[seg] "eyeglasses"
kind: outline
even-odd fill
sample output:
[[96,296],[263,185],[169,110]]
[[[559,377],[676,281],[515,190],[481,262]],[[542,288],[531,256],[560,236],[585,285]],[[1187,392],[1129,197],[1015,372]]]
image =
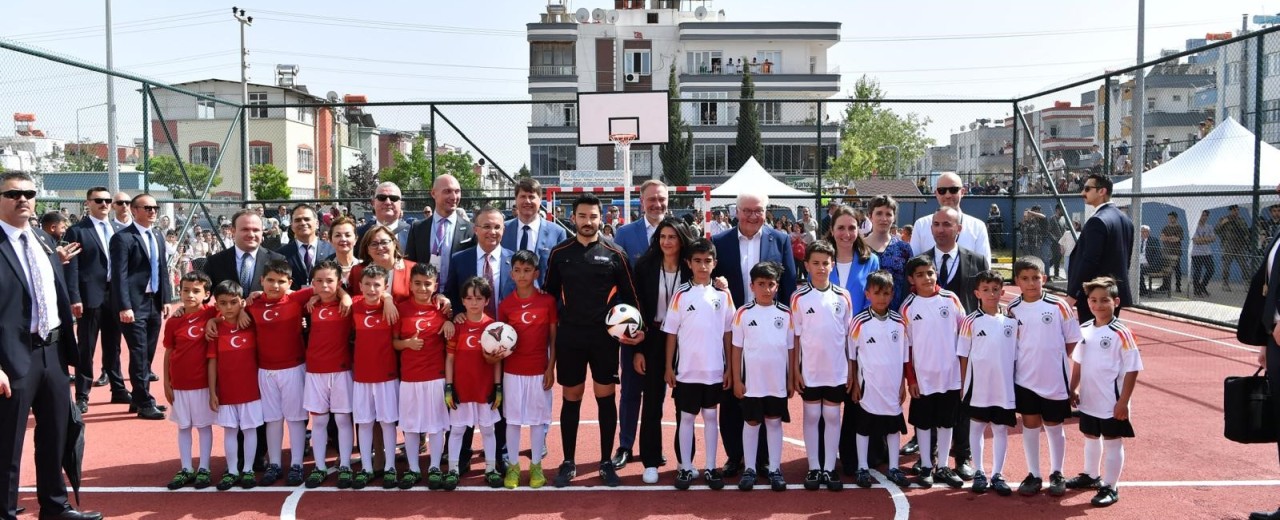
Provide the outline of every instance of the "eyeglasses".
[[32,190],[19,190],[15,189],[13,190],[8,190],[0,193],[0,196],[13,200],[17,200],[23,197],[28,200],[35,200],[38,191]]
[[129,204],[129,201],[116,201],[115,200],[114,205],[119,206],[124,206]]
[[1088,184],[1084,185],[1083,184],[1082,191],[1087,192],[1091,190],[1098,189],[1099,189],[1099,187],[1094,185],[1086,185]]
[[380,202],[385,202],[389,201],[394,203],[395,202],[399,202],[402,198],[398,195],[379,194],[374,197]]
[[935,191],[939,195],[950,194],[954,195],[959,193],[962,188],[960,187],[953,186],[951,187],[937,187]]
[[377,248],[386,248],[391,246],[392,242],[393,241],[385,239],[381,240],[372,241],[368,244],[372,247]]
[[157,212],[161,207],[157,205],[151,206],[147,206],[134,206],[135,209],[137,209],[149,212]]
[[745,215],[755,215],[757,216],[765,214],[763,209],[740,209],[739,212]]
[[91,198],[93,199],[89,199],[89,201],[94,203],[101,204],[110,204],[113,200],[109,198]]

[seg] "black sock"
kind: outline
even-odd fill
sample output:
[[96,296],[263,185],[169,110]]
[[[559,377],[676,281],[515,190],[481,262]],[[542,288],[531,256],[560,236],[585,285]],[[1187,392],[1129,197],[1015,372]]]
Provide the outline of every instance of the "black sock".
[[565,399],[562,403],[562,407],[560,419],[561,424],[562,444],[565,461],[574,461],[576,449],[577,434],[578,430],[580,415],[581,401],[572,401]]
[[598,415],[600,424],[601,436],[601,462],[611,460],[612,453],[614,445],[615,435],[618,423],[616,402],[613,394],[605,397],[597,397]]

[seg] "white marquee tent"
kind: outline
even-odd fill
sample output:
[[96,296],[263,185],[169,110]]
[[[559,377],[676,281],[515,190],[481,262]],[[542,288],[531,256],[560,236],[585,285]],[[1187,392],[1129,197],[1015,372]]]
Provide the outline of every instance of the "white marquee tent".
[[[812,206],[813,194],[790,186],[778,180],[768,172],[752,157],[730,178],[711,192],[713,206],[725,205],[736,202],[736,196],[745,193],[764,195],[770,196],[769,204],[784,207],[788,207],[798,214],[798,206]],[[780,196],[803,196],[809,198],[775,198]]]

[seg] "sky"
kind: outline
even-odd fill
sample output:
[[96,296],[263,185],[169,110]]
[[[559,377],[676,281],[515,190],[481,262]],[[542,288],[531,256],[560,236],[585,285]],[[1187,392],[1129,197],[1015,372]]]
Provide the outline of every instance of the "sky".
[[[858,0],[721,0],[706,3],[734,21],[841,21],[842,41],[829,50],[828,66],[839,67],[846,95],[860,75],[875,77],[890,98],[1010,98],[1136,63],[1138,0],[971,0],[965,1],[921,0],[911,3]],[[378,0],[367,2],[258,0],[238,5],[255,19],[247,34],[251,82],[272,83],[275,64],[298,64],[300,81],[314,93],[363,94],[374,101],[527,99],[528,48],[524,24],[537,21],[545,0],[485,0],[465,2]],[[116,0],[113,4],[115,68],[173,83],[209,78],[238,80],[239,24],[231,17],[231,4],[199,0]],[[70,106],[80,107],[80,136],[100,140],[105,134],[105,110],[87,108],[105,100],[104,82],[68,68],[0,51],[0,113],[30,112],[55,103],[64,109],[39,119],[42,129],[73,140],[76,126]],[[105,63],[104,3],[88,0],[7,1],[0,36],[95,63]],[[1146,57],[1157,57],[1161,49],[1184,49],[1185,39],[1240,29],[1242,14],[1274,14],[1280,5],[1232,0],[1150,0],[1146,6]],[[929,133],[939,139],[974,118],[1008,116],[1008,104],[966,106],[910,105],[935,121]],[[117,84],[122,143],[142,136],[136,84]],[[499,109],[459,107],[447,116],[473,134],[496,121],[520,117]],[[415,130],[427,110],[401,109],[374,112],[380,125]],[[571,10],[613,7],[608,0],[571,0]],[[1042,105],[1058,100],[1077,102],[1082,88],[1035,100]]]

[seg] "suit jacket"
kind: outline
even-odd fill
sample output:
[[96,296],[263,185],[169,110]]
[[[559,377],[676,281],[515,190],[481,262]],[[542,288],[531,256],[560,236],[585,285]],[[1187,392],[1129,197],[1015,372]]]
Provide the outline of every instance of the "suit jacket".
[[[659,257],[652,261],[637,261],[633,267],[639,309],[646,327],[652,327],[654,317],[656,316],[659,287],[661,283],[662,259]],[[681,283],[688,282],[692,277],[692,273],[687,263],[681,260],[678,266]]]
[[[957,246],[957,254],[959,261],[956,271],[946,288],[959,296],[967,314],[979,308],[980,303],[974,293],[977,284],[975,276],[979,272],[990,268],[986,258],[964,247]],[[935,254],[936,246],[923,253],[932,259]],[[942,284],[942,273],[938,273],[938,284]],[[935,269],[941,269],[939,264]]]
[[[237,258],[237,249],[233,246],[210,256],[204,265],[203,270],[212,280],[215,286],[225,280],[233,280],[239,282]],[[260,246],[254,258],[254,272],[250,286],[244,288],[243,296],[247,296],[249,292],[262,291],[261,278],[266,261],[274,259],[286,259],[283,255]]]
[[1117,280],[1122,305],[1129,303],[1132,299],[1128,277],[1128,267],[1131,261],[1134,227],[1132,221],[1113,204],[1109,203],[1099,208],[1095,214],[1084,223],[1075,247],[1070,255],[1067,290],[1069,296],[1075,298],[1078,310],[1086,300],[1082,284],[1100,276],[1111,276]]
[[[539,257],[539,266],[540,278],[545,277],[550,250],[556,245],[568,238],[566,231],[555,222],[543,219],[540,223],[537,237],[531,237],[533,250]],[[522,233],[520,219],[514,218],[506,221],[501,246],[505,249],[518,252],[520,235]]]
[[[130,225],[113,235],[110,246],[112,277],[116,290],[112,291],[113,302],[117,310],[132,310],[145,300],[145,293],[151,277],[149,246],[136,225]],[[152,235],[156,239],[157,257],[159,271],[158,282],[155,294],[159,296],[161,303],[168,303],[173,301],[167,267],[166,244],[163,235],[153,228]]]
[[[0,237],[0,283],[0,293],[7,296],[0,299],[0,369],[12,380],[26,376],[31,366],[30,324],[32,313],[30,281],[17,256],[24,253],[15,250],[6,237]],[[78,352],[68,294],[60,259],[57,253],[42,246],[41,250],[47,256],[52,267],[57,300],[55,304],[61,323],[58,350],[63,367],[76,363]],[[32,227],[40,245],[46,244],[43,231]]]
[[[90,217],[87,216],[68,228],[63,241],[79,243],[82,249],[80,254],[72,258],[68,264],[63,265],[71,304],[79,303],[90,309],[101,307],[106,302],[108,258],[110,253],[110,243],[102,243]],[[121,228],[108,220],[113,237]]]
[[[304,263],[300,244],[296,241],[291,241],[276,251],[289,262],[292,270],[292,290],[299,290],[305,286],[308,286],[310,281],[307,269]],[[312,252],[312,265],[317,264],[324,259],[336,253],[332,245],[327,241],[319,240]]]
[[[738,229],[736,226],[712,238],[717,252],[717,261],[712,277],[725,276],[736,307],[741,307],[744,303],[749,288],[743,286],[743,275],[740,263]],[[779,283],[777,301],[789,301],[796,287],[796,273],[795,262],[792,252],[790,236],[786,233],[779,231],[767,226],[761,226],[761,251],[759,257],[760,261],[775,261],[784,266],[784,273]]]
[[649,247],[649,239],[646,224],[644,217],[622,226],[616,230],[614,240],[620,246],[627,252],[630,264],[634,265]]
[[[409,241],[409,233],[411,226],[402,218],[398,223],[396,229],[396,236],[400,243],[402,252],[408,247]],[[357,228],[356,233],[358,242],[368,230],[372,228],[377,223],[376,219],[368,222],[364,225]]]
[[[450,299],[454,313],[466,312],[463,305],[460,287],[468,279],[477,275],[476,264],[478,256],[478,246],[473,246],[457,252],[453,254],[450,263],[450,273],[447,279],[444,295]],[[500,253],[499,263],[500,267],[499,280],[499,287],[494,288],[494,292],[500,302],[515,290],[515,283],[511,276],[511,258],[515,252],[501,246],[497,249]]]
[[[1237,330],[1237,338],[1241,343],[1266,348],[1272,336],[1271,332],[1275,324],[1275,314],[1278,307],[1277,300],[1280,295],[1280,261],[1275,261],[1268,280],[1267,265],[1268,259],[1265,255],[1261,260],[1259,267],[1252,278],[1238,321]],[[1262,254],[1269,255],[1280,237],[1274,237]],[[1267,355],[1278,355],[1272,352]]]
[[[415,262],[429,262],[431,258],[432,242],[434,231],[439,221],[439,215],[434,215],[431,219],[419,221],[412,225],[408,233],[406,252],[406,257]],[[455,254],[475,244],[474,237],[474,229],[472,223],[460,217],[455,217],[454,221],[450,255]],[[442,260],[441,270],[443,271],[450,267]],[[449,277],[446,272],[446,284]]]

